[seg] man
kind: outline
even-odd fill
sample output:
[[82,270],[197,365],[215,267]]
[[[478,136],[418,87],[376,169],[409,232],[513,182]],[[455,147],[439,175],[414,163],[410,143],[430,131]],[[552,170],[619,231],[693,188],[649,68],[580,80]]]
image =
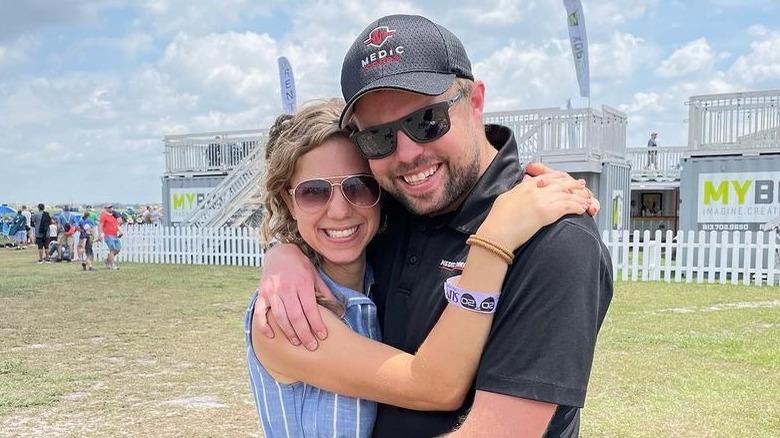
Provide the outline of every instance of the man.
[[151,206],[147,205],[145,210],[144,211],[141,216],[142,222],[144,224],[151,224],[152,222],[152,213]]
[[89,215],[89,219],[94,223],[92,224],[97,224],[99,220],[99,216],[98,215],[94,210],[92,206],[93,205],[86,205],[85,210]]
[[[376,274],[371,296],[376,301],[383,326],[384,342],[409,352],[417,350],[447,303],[442,293],[443,282],[461,270],[467,250],[466,239],[478,229],[496,197],[516,184],[523,176],[512,131],[502,126],[482,124],[486,85],[472,76],[471,64],[461,43],[450,31],[422,17],[397,15],[381,18],[368,26],[357,38],[344,59],[340,84],[347,104],[341,124],[353,128],[353,140],[369,160],[371,171],[393,198],[382,206],[389,217],[387,230],[376,239],[369,257]],[[452,435],[504,437],[547,436],[576,437],[579,430],[579,410],[583,405],[598,332],[612,297],[611,263],[592,217],[566,217],[541,231],[514,255],[473,389],[460,409],[452,412],[419,412],[380,404],[374,437],[431,437],[454,431]],[[295,246],[281,244],[267,253],[254,320],[268,336],[263,317],[270,302],[274,317],[288,336],[295,326],[293,342],[316,348],[316,341],[304,339],[310,320],[319,340],[327,336],[310,304],[314,300],[311,285],[323,294],[328,293],[308,266],[300,268],[302,257]]]
[[14,245],[16,250],[20,250],[27,249],[27,241],[28,237],[26,227],[26,219],[23,214],[22,210],[18,210],[16,215],[12,221],[9,233],[12,236]]
[[56,216],[59,225],[58,234],[58,247],[57,252],[59,261],[65,261],[70,262],[74,257],[75,232],[78,225],[77,221],[77,217],[71,214],[69,206],[64,206],[60,214]]
[[161,224],[162,218],[162,211],[160,207],[156,206],[155,206],[152,211],[151,220],[153,225],[158,226]]
[[92,245],[94,240],[94,230],[97,225],[91,218],[91,208],[87,207],[86,211],[82,215],[78,222],[79,239],[78,246],[78,255],[83,271],[93,271],[97,269],[92,266],[92,263],[94,256]]
[[48,212],[45,211],[45,206],[42,202],[37,205],[38,210],[32,217],[32,223],[34,230],[35,238],[35,242],[38,249],[38,263],[41,264],[49,260],[46,256],[46,251],[48,246],[50,233],[50,226],[52,222],[52,219]]
[[34,234],[32,227],[32,221],[31,223],[32,215],[28,209],[26,205],[22,205],[22,214],[25,218],[26,223],[25,226],[26,236],[26,240],[25,245],[29,244],[33,244]]
[[651,134],[647,144],[648,148],[650,148],[648,151],[648,169],[653,170],[657,170],[657,139],[658,133],[656,132],[651,133]]
[[96,227],[96,223],[90,219],[90,212],[86,211],[83,215],[80,222],[80,246],[83,241],[83,251],[81,254],[82,270],[89,272],[97,271],[97,268],[93,266],[94,259],[93,242],[95,238]]
[[121,242],[119,239],[119,223],[117,217],[115,217],[112,204],[106,204],[102,213],[99,219],[99,228],[100,232],[98,241],[104,241],[108,249],[108,253],[105,262],[106,268],[112,270],[119,270],[115,263],[115,259],[121,249]]

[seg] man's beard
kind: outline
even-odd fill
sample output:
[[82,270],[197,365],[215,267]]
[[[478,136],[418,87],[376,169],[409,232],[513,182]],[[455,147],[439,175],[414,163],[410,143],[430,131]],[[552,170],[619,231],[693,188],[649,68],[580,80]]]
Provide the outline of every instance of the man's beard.
[[[442,167],[446,167],[449,177],[444,184],[444,190],[438,200],[432,200],[436,193],[430,193],[423,197],[410,197],[402,190],[395,187],[388,191],[411,212],[417,215],[424,215],[433,216],[452,211],[459,207],[463,200],[476,184],[480,176],[479,171],[480,166],[478,146],[475,142],[471,151],[473,152],[465,166],[453,170],[449,163],[442,163]],[[440,168],[437,172],[444,170]]]

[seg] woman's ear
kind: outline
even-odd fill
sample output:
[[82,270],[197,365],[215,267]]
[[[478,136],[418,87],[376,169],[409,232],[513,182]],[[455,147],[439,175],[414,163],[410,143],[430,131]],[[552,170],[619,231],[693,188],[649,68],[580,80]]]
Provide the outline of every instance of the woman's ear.
[[290,193],[286,190],[281,193],[284,202],[291,214],[291,215],[295,221],[296,219],[297,221],[295,204]]

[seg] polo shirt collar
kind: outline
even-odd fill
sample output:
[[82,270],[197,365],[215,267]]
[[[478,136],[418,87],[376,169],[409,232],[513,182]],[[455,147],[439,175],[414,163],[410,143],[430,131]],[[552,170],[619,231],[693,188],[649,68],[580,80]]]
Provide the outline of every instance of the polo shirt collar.
[[448,222],[449,226],[465,234],[471,234],[475,233],[486,217],[496,197],[515,186],[521,178],[523,169],[520,165],[516,142],[513,132],[510,128],[498,125],[485,125],[486,135],[490,144],[497,149],[498,153],[463,203],[450,218]]

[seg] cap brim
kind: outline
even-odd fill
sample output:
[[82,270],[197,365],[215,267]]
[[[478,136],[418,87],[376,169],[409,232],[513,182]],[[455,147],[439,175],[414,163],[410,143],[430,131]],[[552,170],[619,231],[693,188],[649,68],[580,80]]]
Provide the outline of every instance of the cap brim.
[[339,126],[344,129],[352,117],[354,105],[360,97],[370,92],[382,89],[393,89],[431,96],[440,95],[450,88],[456,76],[455,74],[447,74],[432,72],[407,72],[384,77],[372,82],[358,91],[347,103],[341,114],[339,121]]

